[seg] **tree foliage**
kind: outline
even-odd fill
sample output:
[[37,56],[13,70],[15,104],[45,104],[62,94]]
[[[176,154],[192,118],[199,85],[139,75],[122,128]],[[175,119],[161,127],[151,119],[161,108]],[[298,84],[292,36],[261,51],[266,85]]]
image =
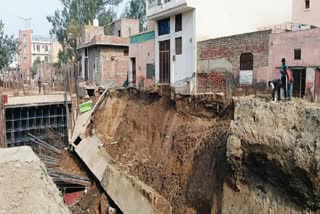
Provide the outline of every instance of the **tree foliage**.
[[144,30],[146,26],[146,1],[144,0],[129,0],[129,1],[126,6],[124,12],[122,16],[128,18],[140,19],[140,31]]
[[62,9],[55,11],[54,15],[47,17],[48,21],[52,24],[51,35],[55,35],[59,42],[62,46],[62,50],[59,54],[59,60],[61,63],[65,63],[75,59],[76,55],[76,46],[77,40],[81,35],[81,28],[85,25],[91,23],[93,19],[98,18],[101,24],[106,24],[106,22],[113,20],[115,14],[110,7],[107,11],[106,6],[118,5],[122,0],[60,0],[62,4]]
[[18,40],[16,39],[14,39],[13,35],[11,36],[6,35],[4,32],[4,25],[2,21],[0,19],[0,70],[9,65],[12,63],[15,56],[17,52],[18,48]]
[[31,73],[33,80],[36,74],[37,75],[38,73],[38,68],[40,63],[41,65],[41,61],[39,57],[37,57],[34,61],[31,69]]

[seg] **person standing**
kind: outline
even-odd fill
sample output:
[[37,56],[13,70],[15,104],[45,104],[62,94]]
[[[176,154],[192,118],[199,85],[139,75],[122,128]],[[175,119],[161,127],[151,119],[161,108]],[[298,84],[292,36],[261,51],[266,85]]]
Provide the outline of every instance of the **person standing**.
[[276,102],[277,101],[276,96],[276,92],[279,100],[280,102],[280,90],[283,84],[281,80],[279,79],[274,79],[273,81],[269,81],[268,84],[270,88],[271,86],[272,90],[272,102]]
[[41,85],[42,83],[40,78],[40,76],[38,80],[39,94],[41,94]]
[[285,100],[287,97],[287,85],[288,87],[287,80],[287,72],[286,72],[288,68],[288,65],[286,63],[286,59],[284,58],[282,58],[281,63],[282,61],[282,66],[280,71],[281,75],[282,88],[283,88]]
[[289,68],[288,70],[287,68],[286,73],[288,84],[288,98],[290,102],[292,100],[293,90],[294,79],[292,71]]

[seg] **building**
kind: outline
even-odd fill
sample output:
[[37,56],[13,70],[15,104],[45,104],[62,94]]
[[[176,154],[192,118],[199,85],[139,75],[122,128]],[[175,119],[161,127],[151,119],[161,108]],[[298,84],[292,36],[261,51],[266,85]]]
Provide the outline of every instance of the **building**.
[[139,24],[140,26],[139,20],[136,19],[122,18],[118,20],[117,20],[112,23],[113,34],[114,36],[123,37],[128,37],[132,35],[140,33],[139,32]]
[[28,29],[30,30],[20,30],[19,33],[19,39],[20,45],[18,57],[18,61],[21,73],[21,76],[23,80],[28,80],[29,78],[30,69],[32,65],[32,30]]
[[[147,0],[147,19],[156,21],[155,36],[155,77],[157,84],[184,85],[190,80],[194,79],[197,66],[197,42],[211,38],[215,38],[255,31],[258,26],[264,26],[291,21],[292,11],[291,0],[275,1],[277,0],[261,1],[254,0],[236,1],[229,0],[219,1],[191,0]],[[238,5],[247,5],[246,9],[239,10]]]
[[268,67],[269,39],[272,31],[257,31],[259,32],[248,33],[213,39],[202,41],[198,43],[197,70],[197,93],[218,92],[225,92],[229,99],[233,90],[245,88],[252,88],[255,86],[266,87]]
[[18,62],[21,72],[21,78],[25,81],[31,79],[30,71],[33,64],[38,58],[41,63],[58,63],[58,53],[62,48],[60,44],[50,36],[34,35],[32,30],[20,30],[19,35],[20,47],[18,57]]
[[320,1],[318,0],[291,0],[293,1],[292,8],[292,21],[296,23],[299,23],[311,25],[320,26],[320,12],[319,14],[320,8]]
[[282,58],[286,58],[287,63],[293,72],[295,82],[293,96],[299,97],[310,96],[315,102],[320,102],[320,51],[320,31],[319,27],[314,29],[301,31],[273,34],[270,36],[269,47],[269,60],[270,75],[269,79],[279,78],[279,72]]
[[[97,21],[94,21],[94,26],[86,26],[83,28],[82,35],[77,47],[81,57],[80,62],[80,67],[81,67],[79,75],[82,79],[90,83],[94,83],[98,85],[102,85],[107,82],[114,81],[120,86],[128,79],[129,65],[129,38],[131,32],[139,32],[139,25],[137,25],[138,21],[137,19],[134,23],[131,19],[122,19],[120,26],[124,26],[125,29],[120,28],[119,27],[122,38],[117,35],[105,35],[103,26],[98,25]],[[127,24],[125,20],[129,20]],[[118,30],[112,32],[119,32]],[[130,30],[124,30],[126,29],[132,29]]]
[[37,60],[39,60],[44,63],[48,63],[50,62],[51,44],[51,37],[49,36],[33,35],[32,38],[32,63]]
[[155,85],[155,73],[154,60],[155,40],[154,23],[149,21],[148,26],[148,31],[137,34],[130,37],[129,54],[130,59],[129,68],[129,83],[134,85],[140,88],[146,89],[151,88]]

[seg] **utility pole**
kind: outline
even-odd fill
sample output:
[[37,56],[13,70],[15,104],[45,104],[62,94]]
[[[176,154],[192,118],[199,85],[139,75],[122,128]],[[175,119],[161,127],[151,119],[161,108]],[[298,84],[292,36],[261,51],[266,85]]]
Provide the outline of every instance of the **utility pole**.
[[30,20],[33,18],[25,18],[17,16],[17,18],[22,19],[25,23],[25,29],[26,31],[29,27],[30,29]]

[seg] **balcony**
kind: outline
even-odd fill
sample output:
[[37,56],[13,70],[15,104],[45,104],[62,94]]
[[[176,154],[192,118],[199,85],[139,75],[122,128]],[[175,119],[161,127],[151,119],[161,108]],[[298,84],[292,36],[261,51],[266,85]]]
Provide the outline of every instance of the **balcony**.
[[147,3],[147,17],[150,19],[158,19],[167,16],[173,15],[179,11],[180,12],[184,11],[185,10],[190,9],[187,4],[187,0],[148,0]]

